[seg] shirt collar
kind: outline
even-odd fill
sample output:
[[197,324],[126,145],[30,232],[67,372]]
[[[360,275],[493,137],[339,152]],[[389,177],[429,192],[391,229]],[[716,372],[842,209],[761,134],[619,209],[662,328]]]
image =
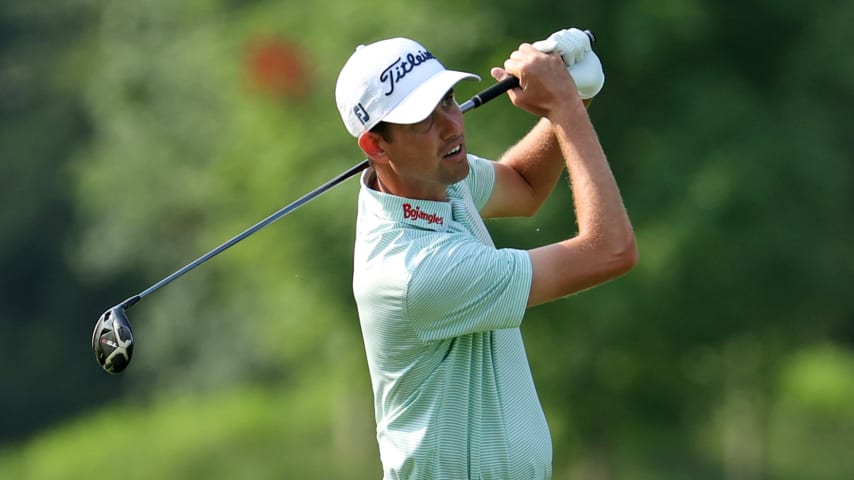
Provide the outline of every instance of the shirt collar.
[[[452,211],[450,202],[410,199],[377,191],[369,186],[369,181],[374,175],[373,168],[368,168],[362,173],[360,181],[361,185],[360,194],[368,210],[376,215],[391,221],[411,225],[418,228],[442,232],[447,231],[449,225],[452,220]],[[455,192],[455,188],[449,187],[448,192],[449,196]]]

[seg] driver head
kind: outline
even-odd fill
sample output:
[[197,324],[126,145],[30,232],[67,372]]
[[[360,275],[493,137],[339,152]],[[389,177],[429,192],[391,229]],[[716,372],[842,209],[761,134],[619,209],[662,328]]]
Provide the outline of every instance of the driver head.
[[93,331],[92,347],[99,365],[107,372],[113,374],[122,372],[128,365],[132,357],[134,342],[131,328],[122,306],[118,305],[104,312],[98,320]]

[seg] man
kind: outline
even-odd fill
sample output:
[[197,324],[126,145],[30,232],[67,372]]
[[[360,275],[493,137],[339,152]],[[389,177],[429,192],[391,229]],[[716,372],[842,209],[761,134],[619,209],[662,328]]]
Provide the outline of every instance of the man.
[[[521,85],[507,93],[515,106],[541,118],[534,128],[495,163],[467,153],[462,115],[453,95],[454,84],[477,76],[445,69],[421,44],[399,37],[360,47],[341,70],[335,96],[343,121],[371,163],[361,177],[354,259],[354,287],[373,388],[379,448],[385,479],[547,479],[551,477],[551,438],[532,378],[519,328],[526,308],[579,292],[625,273],[637,262],[634,235],[615,182],[575,84],[560,55],[543,53],[526,43],[490,74],[498,81],[513,74]],[[576,211],[566,213],[566,222],[577,221],[577,236],[532,250],[496,249],[481,218],[533,215],[553,190],[564,168],[568,169]]]

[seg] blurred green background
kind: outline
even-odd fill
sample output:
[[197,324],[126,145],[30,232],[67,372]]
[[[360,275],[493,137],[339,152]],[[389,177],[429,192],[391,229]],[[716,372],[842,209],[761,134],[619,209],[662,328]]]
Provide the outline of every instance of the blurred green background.
[[[535,379],[553,434],[555,479],[637,479],[813,480],[854,478],[854,136],[850,133],[854,100],[854,2],[664,0],[563,2],[491,0],[337,1],[197,0],[182,1],[4,0],[0,6],[0,456],[0,479],[89,479],[380,478],[370,387],[350,281],[357,181],[345,183],[160,291],[129,312],[138,344],[132,368],[118,377],[102,373],[88,347],[97,316],[362,159],[339,119],[332,95],[337,72],[356,45],[399,34],[422,41],[448,67],[478,72],[485,81],[457,88],[462,101],[491,83],[488,72],[518,45],[573,25],[594,30],[608,81],[589,110],[619,182],[637,233],[642,261],[630,275],[590,291],[531,310],[523,327]],[[571,199],[564,182],[535,218],[490,222],[498,245],[525,248],[569,237]],[[466,115],[469,150],[494,159],[535,122],[502,98]]]

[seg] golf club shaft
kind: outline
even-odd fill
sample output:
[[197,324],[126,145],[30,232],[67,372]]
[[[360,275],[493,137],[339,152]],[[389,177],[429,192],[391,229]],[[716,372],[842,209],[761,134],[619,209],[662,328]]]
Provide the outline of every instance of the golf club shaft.
[[[330,180],[314,190],[286,206],[195,260],[136,295],[119,304],[125,309],[129,308],[143,298],[169,283],[249,236],[337,185],[367,168],[369,164],[368,160],[364,160]],[[519,86],[519,79],[513,76],[508,77],[475,95],[459,106],[462,113],[478,107],[511,89]],[[596,44],[596,38],[590,30],[585,30],[591,45]]]
[[[171,282],[256,232],[320,195],[367,168],[369,164],[368,160],[364,160],[293,202],[289,204],[210,251],[139,293],[125,300],[119,305],[126,310],[145,297]],[[463,113],[480,106],[519,84],[517,78],[511,76],[497,83],[477,94],[469,100],[459,106]]]

